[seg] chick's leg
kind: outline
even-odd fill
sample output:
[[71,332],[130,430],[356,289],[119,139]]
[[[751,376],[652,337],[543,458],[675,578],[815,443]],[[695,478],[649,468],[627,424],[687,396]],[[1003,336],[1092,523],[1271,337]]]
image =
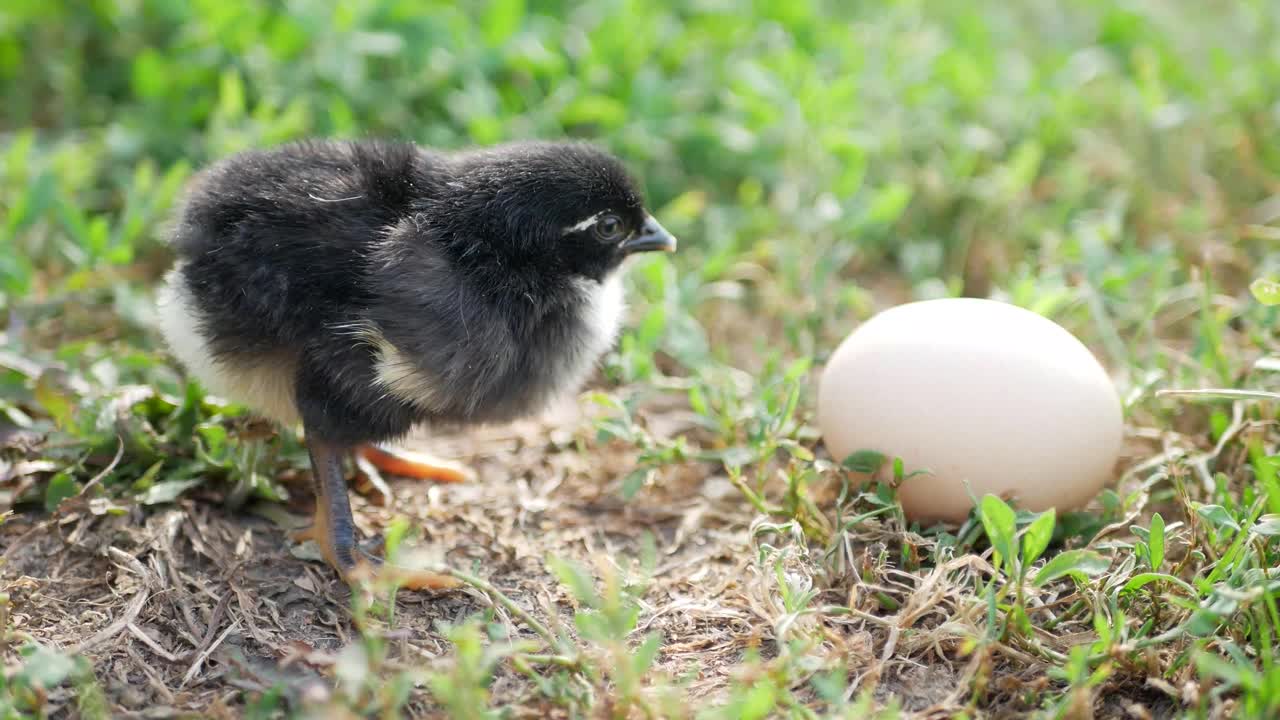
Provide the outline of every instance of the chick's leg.
[[444,483],[456,483],[470,481],[474,477],[472,471],[468,467],[429,455],[401,448],[393,449],[385,445],[373,444],[364,444],[357,449],[358,457],[368,462],[381,472],[413,479],[434,481]]
[[372,371],[364,348],[340,342],[340,338],[328,343],[318,343],[305,349],[298,360],[295,395],[313,471],[316,502],[315,521],[310,530],[301,534],[301,538],[315,540],[325,560],[348,585],[357,585],[361,579],[390,580],[400,587],[418,589],[449,587],[457,583],[451,578],[440,574],[416,572],[392,566],[367,552],[357,540],[343,465],[347,455],[368,440],[404,432],[401,423],[387,413],[377,411],[376,392],[361,392],[360,387],[373,387]]
[[350,575],[357,565],[357,560],[364,555],[356,546],[354,525],[341,462],[343,455],[342,449],[326,443],[312,439],[307,442],[313,474],[315,497],[315,511],[312,525],[294,533],[294,540],[301,541],[312,540],[316,542],[325,561],[339,573],[345,581],[350,581]]
[[382,560],[364,551],[356,543],[354,522],[351,511],[342,465],[345,448],[313,439],[308,444],[314,479],[316,503],[313,525],[294,534],[294,539],[298,541],[312,540],[316,542],[325,561],[336,570],[343,581],[350,585],[363,578],[371,579],[375,575],[392,576],[401,587],[412,589],[439,589],[457,586],[457,581],[447,575],[397,568],[384,564]]

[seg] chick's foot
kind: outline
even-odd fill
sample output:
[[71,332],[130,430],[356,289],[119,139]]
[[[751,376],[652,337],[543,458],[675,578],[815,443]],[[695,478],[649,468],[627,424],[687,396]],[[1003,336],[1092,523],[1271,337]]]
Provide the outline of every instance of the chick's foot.
[[384,445],[366,444],[358,447],[359,456],[384,473],[413,479],[452,484],[474,480],[474,474],[471,469],[463,465],[426,454],[401,448],[392,449]]
[[391,579],[401,587],[418,590],[425,589],[442,589],[458,586],[458,581],[448,575],[390,565],[358,545],[355,536],[355,527],[342,471],[341,460],[344,449],[327,443],[312,441],[309,445],[315,483],[316,505],[312,525],[291,534],[296,541],[312,540],[316,543],[325,562],[335,569],[344,582],[353,587],[362,580]]

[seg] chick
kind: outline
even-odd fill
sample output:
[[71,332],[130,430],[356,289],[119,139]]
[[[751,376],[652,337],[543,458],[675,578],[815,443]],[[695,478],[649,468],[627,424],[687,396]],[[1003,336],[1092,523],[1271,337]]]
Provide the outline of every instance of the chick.
[[[342,466],[347,455],[364,449],[396,466],[383,444],[403,437],[413,428],[507,422],[538,411],[555,397],[578,390],[617,335],[624,302],[620,268],[632,253],[676,250],[676,241],[646,209],[636,183],[616,156],[578,142],[519,142],[450,153],[402,142],[313,140],[242,153],[213,164],[194,179],[176,219],[171,243],[177,258],[157,296],[161,329],[174,356],[208,389],[289,427],[301,424],[315,480],[316,510],[311,528],[300,536],[316,540],[326,561],[349,583],[359,567],[377,568],[381,562],[357,543]],[[416,473],[456,480],[446,468],[418,463]],[[444,578],[426,576],[418,586],[444,585]]]

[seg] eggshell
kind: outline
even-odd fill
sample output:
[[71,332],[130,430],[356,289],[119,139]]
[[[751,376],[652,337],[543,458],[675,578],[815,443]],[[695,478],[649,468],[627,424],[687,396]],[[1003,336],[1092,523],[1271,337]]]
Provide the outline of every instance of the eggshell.
[[876,315],[843,340],[823,371],[818,396],[818,422],[827,448],[838,461],[862,449],[902,458],[906,473],[927,472],[904,480],[898,495],[908,519],[961,522],[973,506],[964,482],[978,500],[986,493],[1012,497],[1020,508],[1039,511],[1054,507],[1060,512],[1082,507],[1112,478],[1123,440],[1123,412],[1116,389],[1102,365],[1078,339],[1048,318],[1007,303],[977,299],[944,299],[903,304]]

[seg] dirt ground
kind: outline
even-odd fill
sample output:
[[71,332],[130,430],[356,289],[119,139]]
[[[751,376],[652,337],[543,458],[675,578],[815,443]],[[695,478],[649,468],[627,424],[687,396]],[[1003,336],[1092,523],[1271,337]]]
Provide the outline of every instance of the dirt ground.
[[[217,487],[205,487],[173,504],[145,510],[135,504],[123,515],[71,512],[52,524],[43,516],[17,516],[0,527],[6,561],[0,568],[0,588],[11,595],[14,628],[56,648],[85,654],[118,717],[240,716],[247,694],[281,681],[291,696],[322,693],[338,652],[353,637],[349,592],[307,546],[288,540],[286,525],[306,521],[310,494],[301,490],[290,506],[262,504],[232,512],[223,507]],[[665,468],[656,481],[627,502],[620,497],[620,481],[633,467],[635,449],[596,441],[586,402],[574,400],[537,419],[505,427],[415,439],[411,444],[469,464],[477,474],[476,482],[446,485],[390,478],[391,503],[352,492],[357,522],[366,534],[380,533],[397,513],[408,516],[443,562],[484,578],[545,624],[571,623],[574,600],[549,574],[544,561],[550,554],[593,566],[638,553],[640,534],[647,530],[657,539],[658,556],[652,583],[644,596],[639,631],[657,630],[664,638],[657,669],[686,682],[685,691],[695,703],[720,699],[749,647],[769,658],[786,617],[775,578],[757,568],[751,530],[758,514],[715,464],[693,462]],[[858,685],[874,673],[878,696],[896,696],[915,717],[945,716],[963,700],[965,661],[953,655],[960,634],[943,631],[964,605],[938,572],[888,573],[882,591],[904,601],[897,620],[825,618],[828,651],[840,654]],[[401,660],[430,665],[451,650],[434,624],[459,620],[492,606],[485,593],[464,588],[434,593],[399,593],[396,618]],[[523,717],[557,715],[524,676],[502,667],[491,689],[494,701],[518,708]],[[685,410],[646,408],[639,418],[665,437],[688,429]],[[860,606],[856,588],[833,585],[824,594],[830,604]],[[817,583],[803,555],[787,569],[799,583]],[[532,638],[527,628],[498,608],[511,633]],[[1020,661],[1012,683],[1033,682],[1035,672]],[[74,690],[63,688],[51,696],[54,706],[69,706]],[[424,692],[411,711],[429,715]]]

